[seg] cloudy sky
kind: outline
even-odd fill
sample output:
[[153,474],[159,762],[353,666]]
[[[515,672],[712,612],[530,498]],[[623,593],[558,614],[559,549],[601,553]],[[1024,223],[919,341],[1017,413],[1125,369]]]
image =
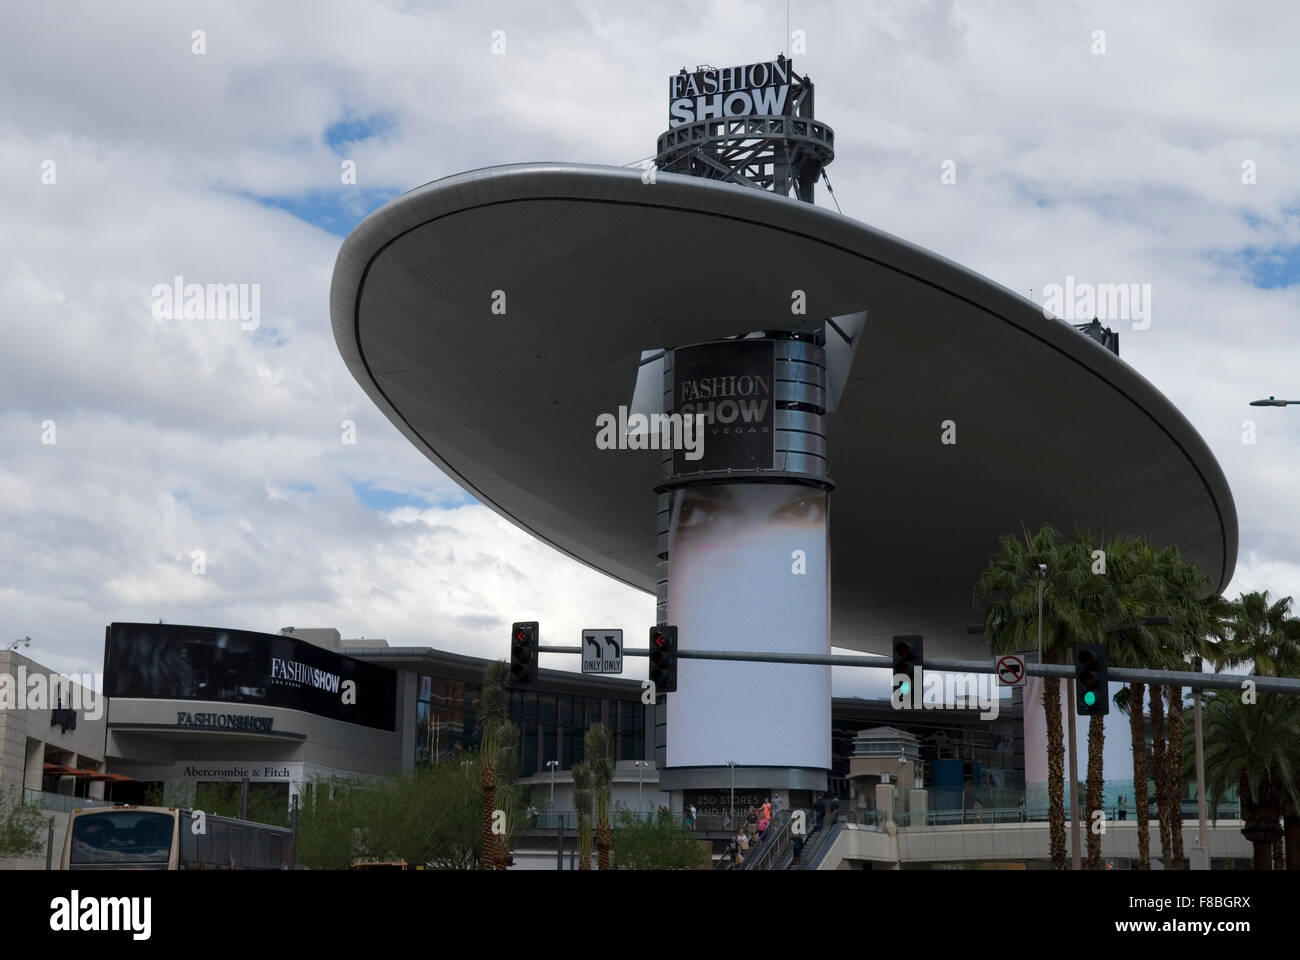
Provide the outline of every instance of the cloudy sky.
[[[98,671],[107,622],[163,620],[269,631],[296,624],[499,658],[510,619],[540,619],[547,640],[575,640],[582,625],[620,625],[636,638],[653,619],[653,600],[541,547],[462,493],[373,409],[338,358],[327,313],[331,270],[343,236],[370,211],[418,184],[476,167],[535,159],[627,165],[648,157],[667,122],[666,80],[682,66],[748,64],[792,48],[781,1],[349,3],[34,3],[9,8],[0,45],[0,303],[0,640],[32,635],[31,656],[60,671]],[[1048,283],[1150,283],[1150,328],[1118,324],[1124,358],[1182,408],[1218,456],[1236,495],[1242,549],[1231,589],[1300,593],[1300,410],[1247,407],[1261,395],[1300,399],[1300,70],[1295,53],[1300,11],[1294,4],[1118,3],[795,2],[790,7],[796,67],[817,81],[817,115],[836,129],[838,157],[828,172],[844,213],[940,253],[1037,300]],[[261,325],[155,317],[152,290],[179,275],[189,282],[259,284]],[[837,694],[868,689],[864,676],[836,673]],[[356,422],[357,444],[340,443],[341,421]],[[941,183],[944,162],[955,163],[956,183]],[[344,162],[355,163],[356,183],[342,183]],[[1255,443],[1242,442],[1246,419],[1255,420]]]

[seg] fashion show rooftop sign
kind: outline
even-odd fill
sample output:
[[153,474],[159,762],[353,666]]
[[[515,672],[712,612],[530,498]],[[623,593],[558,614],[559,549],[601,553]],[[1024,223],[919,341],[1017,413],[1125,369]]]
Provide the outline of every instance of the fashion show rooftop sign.
[[791,111],[790,89],[792,72],[790,59],[779,58],[772,61],[728,68],[702,68],[693,73],[682,71],[669,80],[670,106],[670,128],[701,120],[753,116],[788,115]]

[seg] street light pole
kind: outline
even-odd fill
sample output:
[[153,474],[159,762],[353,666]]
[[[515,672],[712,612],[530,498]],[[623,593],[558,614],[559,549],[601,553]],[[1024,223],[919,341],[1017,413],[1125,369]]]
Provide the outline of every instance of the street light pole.
[[730,786],[729,817],[730,827],[727,829],[734,829],[735,825],[734,802],[734,770],[739,765],[737,761],[732,760],[727,763],[730,769]]
[[[1202,724],[1202,702],[1200,689],[1193,689],[1196,776],[1197,780],[1198,814],[1198,847],[1207,848],[1204,746]],[[1202,671],[1201,658],[1197,657],[1195,661],[1197,672]]]
[[1069,679],[1067,684],[1068,716],[1068,737],[1070,760],[1071,849],[1072,870],[1081,870],[1081,833],[1079,815],[1077,761],[1077,738],[1076,729],[1077,723],[1075,703],[1075,680]]
[[643,792],[643,768],[648,765],[648,761],[642,760],[636,760],[634,763],[638,770],[638,813],[644,813]]
[[554,803],[555,772],[558,765],[558,760],[546,760],[546,766],[550,768],[551,778],[550,801],[549,805],[551,813],[557,817],[557,870],[563,870],[564,828],[563,817],[556,813]]
[[1037,602],[1038,602],[1038,646],[1039,660],[1040,666],[1043,662],[1043,596],[1045,580],[1046,566],[1039,563],[1038,568]]

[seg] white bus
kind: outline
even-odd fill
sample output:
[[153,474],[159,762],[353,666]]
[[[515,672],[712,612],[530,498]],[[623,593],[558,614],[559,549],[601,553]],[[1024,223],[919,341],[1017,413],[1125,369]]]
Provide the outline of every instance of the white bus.
[[294,869],[294,838],[291,829],[212,815],[203,816],[203,833],[194,833],[194,812],[186,809],[125,805],[111,807],[77,810],[70,815],[60,867],[66,870]]

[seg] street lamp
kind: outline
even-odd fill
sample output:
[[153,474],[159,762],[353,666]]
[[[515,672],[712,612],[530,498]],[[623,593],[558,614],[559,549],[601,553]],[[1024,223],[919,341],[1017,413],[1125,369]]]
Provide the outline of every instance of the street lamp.
[[638,810],[644,814],[643,793],[643,768],[649,765],[650,761],[642,760],[637,760],[633,762],[638,769]]
[[1043,662],[1043,595],[1045,583],[1046,564],[1037,564],[1037,573],[1038,632],[1039,660],[1040,666]]
[[554,799],[555,771],[559,764],[558,760],[547,760],[546,765],[551,771],[551,780],[550,803],[552,811],[554,811]]
[[1249,405],[1254,406],[1273,406],[1284,407],[1290,404],[1296,404],[1300,405],[1300,401],[1294,400],[1278,400],[1274,397],[1270,395],[1267,399],[1251,401]]

